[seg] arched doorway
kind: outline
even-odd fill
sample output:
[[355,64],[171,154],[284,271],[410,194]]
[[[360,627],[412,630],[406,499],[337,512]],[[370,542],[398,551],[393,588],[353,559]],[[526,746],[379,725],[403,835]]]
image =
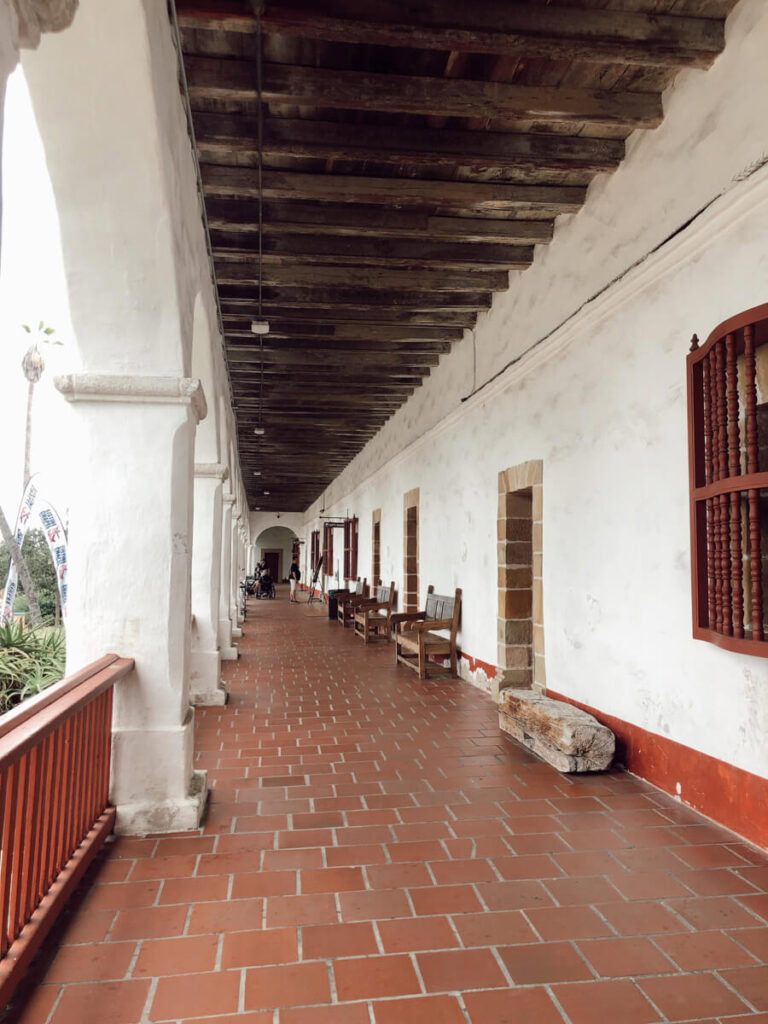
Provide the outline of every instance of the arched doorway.
[[294,556],[294,547],[298,541],[297,535],[290,528],[279,526],[274,526],[263,530],[256,538],[256,557],[261,562],[265,562],[274,578],[279,582],[287,580],[291,562]]

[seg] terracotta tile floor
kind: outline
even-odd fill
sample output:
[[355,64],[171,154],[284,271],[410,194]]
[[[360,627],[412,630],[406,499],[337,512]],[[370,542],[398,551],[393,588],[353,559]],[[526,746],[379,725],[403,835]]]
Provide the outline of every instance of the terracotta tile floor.
[[290,606],[282,593],[279,601],[255,603],[246,622],[241,661],[224,665],[232,689],[229,707],[197,711],[197,764],[208,769],[212,790],[208,822],[196,835],[118,840],[92,872],[79,904],[57,930],[30,997],[10,1014],[14,1024],[430,1024],[556,1024],[650,1024],[657,1021],[768,1022],[768,858],[652,789],[621,773],[567,779],[536,760],[499,733],[493,703],[465,682],[423,682],[394,664],[392,646],[365,647],[316,606]]

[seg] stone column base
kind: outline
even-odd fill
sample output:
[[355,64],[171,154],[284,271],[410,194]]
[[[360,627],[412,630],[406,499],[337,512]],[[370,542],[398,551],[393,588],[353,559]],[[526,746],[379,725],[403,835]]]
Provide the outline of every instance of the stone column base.
[[186,797],[180,800],[167,799],[159,802],[149,802],[118,804],[115,831],[119,835],[143,835],[165,832],[192,831],[199,828],[205,807],[208,793],[207,780],[207,772],[202,770],[193,770]]
[[236,639],[242,638],[244,632],[238,627],[233,625],[232,630],[232,637]]
[[190,702],[192,706],[221,706],[226,703],[227,695],[226,687],[220,677],[221,667],[221,658],[219,650],[192,650],[189,666],[190,686]]
[[219,653],[222,661],[226,661],[237,660],[239,657],[239,650],[235,645],[227,647],[222,647]]
[[216,688],[197,692],[193,689],[190,695],[190,701],[193,707],[202,706],[223,706],[227,703],[228,697],[228,693],[226,685],[223,680],[219,680]]

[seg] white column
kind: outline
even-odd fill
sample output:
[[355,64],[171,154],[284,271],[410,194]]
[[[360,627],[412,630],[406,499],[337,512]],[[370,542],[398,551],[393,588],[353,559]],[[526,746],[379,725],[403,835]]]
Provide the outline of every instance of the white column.
[[76,436],[69,545],[69,597],[67,617],[67,671],[78,670],[109,651],[135,659],[135,671],[115,687],[112,750],[111,799],[117,807],[117,832],[141,833],[190,829],[198,827],[206,796],[206,774],[192,770],[194,712],[189,703],[190,595],[194,438],[197,421],[207,410],[198,379],[80,374],[55,378],[56,387],[73,406]]
[[233,645],[233,627],[230,604],[231,586],[232,538],[232,513],[235,495],[224,493],[222,501],[221,566],[219,610],[219,643],[222,660],[236,660],[238,656],[237,647]]
[[242,619],[238,609],[239,555],[239,528],[240,512],[235,505],[232,516],[230,549],[231,553],[229,588],[230,616],[232,623],[232,636],[238,639],[243,635],[240,626]]
[[192,583],[192,646],[190,664],[190,698],[193,705],[224,705],[227,698],[226,686],[221,679],[221,655],[219,649],[219,612],[221,577],[222,507],[223,482],[229,476],[226,465],[214,463],[196,463],[194,482],[194,531],[191,573]]

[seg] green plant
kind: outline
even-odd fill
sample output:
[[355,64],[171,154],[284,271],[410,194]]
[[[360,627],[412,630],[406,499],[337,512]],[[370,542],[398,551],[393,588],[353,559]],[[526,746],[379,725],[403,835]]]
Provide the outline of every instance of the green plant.
[[65,637],[63,629],[26,629],[21,623],[12,621],[0,627],[0,714],[5,713],[25,699],[35,695],[63,677],[65,665]]

